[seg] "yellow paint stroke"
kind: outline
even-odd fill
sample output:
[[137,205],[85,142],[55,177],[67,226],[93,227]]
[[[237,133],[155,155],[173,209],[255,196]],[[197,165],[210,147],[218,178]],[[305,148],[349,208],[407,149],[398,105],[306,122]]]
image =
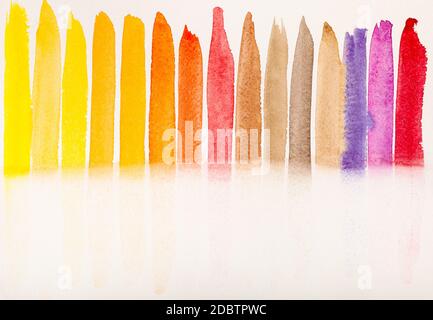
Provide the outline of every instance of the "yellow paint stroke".
[[128,15],[125,17],[124,24],[122,48],[121,85],[120,129],[120,167],[144,165],[145,159],[144,143],[145,133],[146,103],[146,87],[145,64],[145,47],[144,43],[145,37],[145,30],[143,22],[139,19]]
[[153,32],[152,47],[151,80],[150,112],[149,117],[149,144],[150,152],[149,159],[151,164],[173,164],[176,158],[175,149],[173,141],[176,135],[174,131],[176,127],[175,122],[175,99],[174,88],[175,66],[174,47],[171,30],[164,16],[158,12],[155,19]]
[[325,23],[323,29],[323,34],[320,46],[318,65],[317,90],[316,129],[316,163],[323,166],[336,167],[340,167],[341,157],[344,148],[344,115],[345,93],[345,67],[340,59],[338,42],[334,32],[329,24]]
[[115,97],[115,33],[113,25],[109,18],[105,13],[101,12],[96,18],[94,27],[93,50],[92,64],[93,63],[92,84],[91,113],[90,159],[90,167],[112,166],[113,162],[114,142],[114,119]]
[[69,19],[69,27],[67,31],[66,49],[63,78],[62,117],[62,168],[85,168],[86,160],[86,142],[88,81],[86,55],[86,42],[82,27],[79,21],[70,14]]
[[16,4],[12,4],[7,19],[5,35],[5,67],[4,90],[4,174],[7,176],[15,176],[29,173],[30,169],[30,155],[32,128],[32,118],[30,88],[29,47],[28,21],[25,10]]
[[60,36],[55,14],[49,4],[44,0],[41,9],[39,25],[36,36],[36,46],[33,91],[33,129],[32,152],[32,168],[38,170],[53,169],[57,169],[58,165],[58,153],[59,131],[60,109],[61,83],[61,59]]

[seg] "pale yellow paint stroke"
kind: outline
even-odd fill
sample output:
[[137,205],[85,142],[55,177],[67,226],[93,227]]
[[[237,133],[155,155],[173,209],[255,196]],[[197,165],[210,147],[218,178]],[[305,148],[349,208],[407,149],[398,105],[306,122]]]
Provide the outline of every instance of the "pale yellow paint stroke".
[[60,36],[55,14],[49,4],[44,0],[42,4],[39,24],[36,36],[36,46],[33,89],[33,124],[32,157],[32,168],[38,170],[57,169],[58,165],[58,151],[61,89],[61,59]]
[[5,65],[4,88],[4,173],[7,177],[29,173],[30,169],[30,155],[32,128],[32,118],[30,88],[29,45],[28,22],[25,10],[16,4],[11,4],[10,11],[7,18],[5,37]]
[[69,25],[67,33],[65,60],[63,78],[62,113],[62,168],[85,168],[86,162],[86,140],[87,118],[88,82],[86,54],[86,42],[82,27],[79,21],[70,14],[69,19]]
[[345,92],[345,67],[340,58],[338,42],[334,32],[329,24],[325,23],[319,52],[317,87],[316,131],[316,161],[318,165],[333,167],[339,167],[341,162],[341,156],[344,149],[344,114]]

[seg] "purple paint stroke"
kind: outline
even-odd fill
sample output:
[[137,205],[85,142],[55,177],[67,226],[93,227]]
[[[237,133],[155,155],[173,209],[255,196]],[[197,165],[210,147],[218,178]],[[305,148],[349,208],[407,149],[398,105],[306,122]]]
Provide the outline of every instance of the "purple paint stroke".
[[345,125],[345,151],[342,158],[342,166],[343,170],[354,171],[362,171],[366,168],[367,130],[367,80],[366,82],[367,70],[366,39],[366,29],[355,29],[353,37],[347,33],[345,38],[344,59],[346,67],[346,84]]
[[368,162],[369,166],[391,166],[393,161],[393,128],[394,106],[394,69],[393,58],[392,35],[392,23],[388,21],[381,21],[380,26],[376,26],[373,33],[371,42],[369,75],[368,96],[368,106],[369,116],[371,123],[368,134]]

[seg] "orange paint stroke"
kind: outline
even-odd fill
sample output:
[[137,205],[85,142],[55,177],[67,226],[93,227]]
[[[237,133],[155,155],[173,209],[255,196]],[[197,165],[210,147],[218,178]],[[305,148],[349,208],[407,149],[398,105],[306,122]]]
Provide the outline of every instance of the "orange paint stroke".
[[146,101],[145,50],[144,39],[145,41],[145,30],[143,22],[140,19],[127,15],[124,20],[123,40],[122,45],[121,88],[120,113],[120,166],[123,167],[144,165],[145,159],[144,139],[145,135]]
[[149,159],[151,164],[174,164],[176,159],[175,124],[175,103],[174,88],[175,66],[174,47],[171,30],[164,16],[158,12],[155,19],[153,32],[152,47],[151,80],[150,112],[149,117],[149,144],[150,152]]
[[93,50],[93,63],[92,86],[91,109],[91,126],[90,149],[90,167],[112,166],[113,162],[114,142],[114,120],[115,98],[115,33],[113,25],[109,18],[105,13],[101,12],[96,18],[94,27]]

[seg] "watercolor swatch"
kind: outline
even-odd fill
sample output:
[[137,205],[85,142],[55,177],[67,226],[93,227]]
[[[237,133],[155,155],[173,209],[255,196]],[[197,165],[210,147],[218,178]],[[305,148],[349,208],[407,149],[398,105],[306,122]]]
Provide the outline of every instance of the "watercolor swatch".
[[88,78],[87,71],[86,41],[83,30],[79,21],[75,19],[71,13],[69,17],[69,27],[67,31],[66,49],[62,85],[62,168],[79,168],[84,169],[86,166],[86,143],[87,121]]
[[261,71],[259,50],[255,38],[255,31],[251,13],[247,13],[244,21],[241,44],[238,71],[236,105],[236,161],[241,164],[247,164],[259,160],[261,156],[261,128],[262,124],[261,107]]
[[417,23],[416,19],[408,19],[401,38],[397,89],[395,141],[395,164],[405,166],[424,166],[424,155],[422,143],[422,123],[424,87],[426,82],[427,60],[426,49],[421,43],[414,28]]
[[123,167],[144,165],[145,161],[145,145],[144,141],[145,135],[146,103],[145,44],[145,30],[143,22],[138,18],[127,15],[124,20],[124,25],[122,45],[122,57],[120,91],[120,166]]
[[344,58],[344,62],[346,66],[345,117],[345,150],[342,160],[342,166],[343,170],[355,170],[353,171],[365,170],[367,158],[366,152],[367,144],[367,82],[366,78],[367,70],[366,39],[366,29],[355,29],[353,36],[347,33],[345,39]]
[[330,25],[325,23],[323,29],[323,33],[319,51],[317,85],[316,131],[316,163],[319,165],[333,167],[340,167],[342,154],[344,149],[344,116],[345,94],[345,67],[340,58],[338,42],[334,32]]
[[33,110],[32,162],[32,168],[36,170],[44,170],[57,169],[58,165],[59,132],[60,122],[61,80],[61,58],[60,35],[55,14],[49,4],[44,0],[42,4],[38,29],[36,35],[35,64],[32,96]]
[[208,160],[210,164],[227,164],[231,162],[232,137],[234,108],[234,59],[228,41],[224,25],[223,10],[220,8],[215,8],[213,12],[213,20],[212,37],[210,46],[208,67],[207,84],[208,129],[209,127],[208,138]]
[[311,167],[311,112],[312,90],[312,80],[314,53],[314,45],[312,36],[303,17],[300,25],[293,64],[291,86],[290,109],[290,123],[289,138],[290,144],[289,163],[291,167],[307,168]]
[[393,161],[393,152],[394,94],[394,74],[392,38],[392,24],[388,21],[382,21],[380,25],[376,25],[372,36],[370,52],[369,77],[368,84],[368,119],[369,123],[368,134],[368,162],[369,166],[390,166]]
[[269,131],[269,144],[263,145],[266,149],[265,154],[269,154],[271,163],[283,163],[286,158],[286,148],[288,124],[288,84],[287,79],[288,57],[288,44],[286,32],[283,25],[280,26],[274,21],[271,32],[268,48],[264,90],[264,128]]
[[[171,30],[165,18],[161,13],[157,13],[154,24],[152,44],[151,83],[149,126],[149,152],[150,164],[174,164],[176,159],[175,146],[175,140],[176,136],[174,130],[176,129],[175,106],[175,64],[174,47]],[[164,136],[172,129],[173,131],[171,136]]]
[[30,84],[29,47],[28,20],[25,10],[16,4],[11,4],[10,11],[7,18],[5,34],[5,65],[4,88],[4,174],[7,176],[14,176],[30,173],[30,157],[32,130],[32,118]]
[[96,16],[95,22],[93,40],[93,53],[92,62],[93,66],[92,79],[91,118],[90,149],[90,167],[111,167],[113,164],[114,148],[114,119],[115,97],[116,86],[115,75],[115,33],[113,25],[110,19],[105,13],[102,12]]
[[187,164],[197,164],[201,162],[201,138],[203,107],[203,66],[201,46],[198,37],[192,34],[185,25],[185,27],[179,47],[179,59],[178,102],[179,106],[178,119],[178,127],[180,136],[178,140],[180,162]]

